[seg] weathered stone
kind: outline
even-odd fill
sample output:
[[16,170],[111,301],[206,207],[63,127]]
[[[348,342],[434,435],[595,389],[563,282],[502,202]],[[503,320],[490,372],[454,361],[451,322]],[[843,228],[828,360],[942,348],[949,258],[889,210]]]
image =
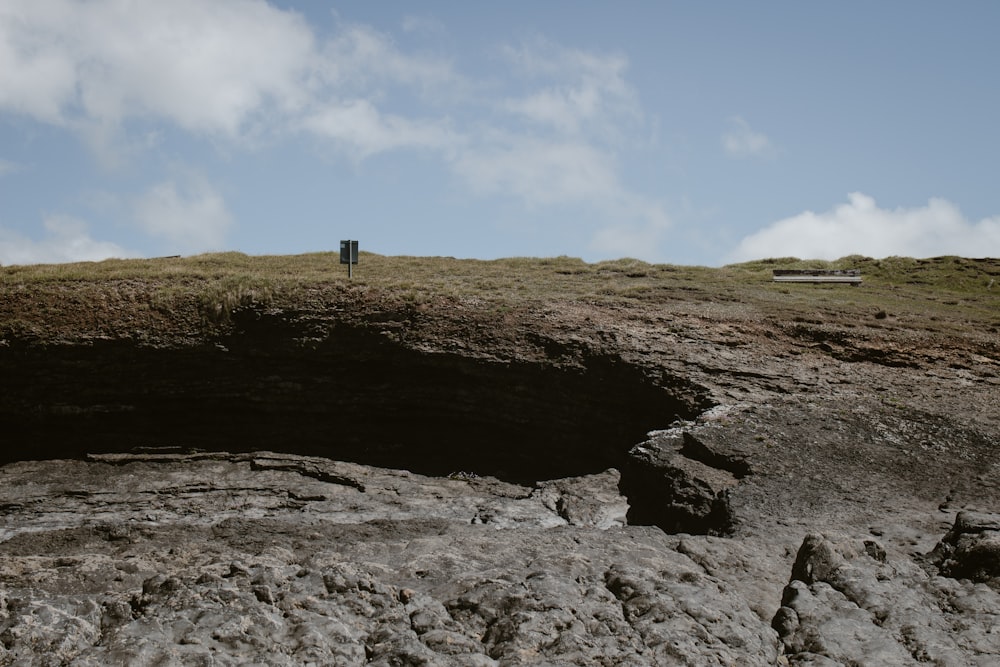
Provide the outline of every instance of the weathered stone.
[[1000,364],[992,322],[932,322],[895,304],[890,320],[870,317],[871,308],[825,292],[814,300],[744,285],[738,299],[724,288],[651,282],[642,299],[526,302],[510,310],[485,301],[443,298],[428,307],[376,289],[314,286],[280,303],[237,310],[223,327],[199,327],[197,309],[153,313],[146,293],[109,322],[74,315],[105,288],[62,283],[33,290],[0,284],[0,414],[5,446],[0,474],[0,664],[343,665],[794,665],[889,664],[992,665],[1000,663],[995,513],[1000,499]]
[[891,559],[871,540],[842,539],[835,541],[819,535],[807,535],[796,559],[791,581],[783,593],[782,606],[771,622],[780,635],[791,664],[821,664],[824,659],[840,664],[905,665],[926,662],[948,665],[987,664],[1000,659],[1000,635],[995,629],[1000,618],[1000,595],[990,589],[929,576],[913,561]]
[[990,514],[974,512],[960,512],[952,528],[930,555],[930,559],[939,569],[942,574],[952,577],[986,583],[1000,591],[1000,514]]
[[690,457],[684,444],[686,439],[683,435],[670,434],[657,436],[633,448],[624,466],[622,488],[631,505],[628,518],[631,523],[655,525],[669,532],[705,533],[724,534],[731,530],[733,519],[728,506],[728,491],[738,483],[737,477],[730,471]]

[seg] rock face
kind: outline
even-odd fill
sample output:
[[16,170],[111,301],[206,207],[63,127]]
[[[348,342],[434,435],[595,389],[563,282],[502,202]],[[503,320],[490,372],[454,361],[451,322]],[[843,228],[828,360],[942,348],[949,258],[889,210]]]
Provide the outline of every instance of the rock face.
[[957,518],[954,527],[937,546],[931,556],[931,560],[943,574],[950,577],[967,579],[988,584],[995,588],[1000,588],[1000,516],[968,512],[960,512]]
[[967,579],[957,580],[933,568],[923,571],[911,560],[890,558],[876,539],[834,541],[815,533],[806,537],[799,551],[780,608],[771,623],[779,633],[793,664],[846,664],[853,661],[876,665],[904,665],[923,663],[947,665],[986,664],[997,660],[1000,616],[1000,589],[979,585]]
[[992,665],[1000,662],[1000,361],[994,331],[945,335],[872,316],[870,329],[853,309],[824,315],[830,321],[775,321],[737,301],[687,299],[676,296],[631,307],[552,301],[500,314],[470,300],[430,309],[373,294],[331,294],[308,306],[253,305],[235,311],[227,326],[208,333],[177,328],[106,336],[83,328],[38,334],[39,326],[0,326],[0,412],[5,436],[0,477],[0,665],[623,665]]
[[[670,535],[656,528],[625,525],[628,505],[618,492],[619,476],[615,470],[524,487],[484,477],[439,478],[295,455],[258,452],[253,454],[93,455],[88,460],[11,463],[0,470],[5,523],[0,552],[0,659],[5,664],[306,664],[577,665],[750,664],[990,664],[1000,657],[1000,587],[987,571],[984,580],[952,577],[956,563],[982,562],[1000,515],[964,514],[927,558],[890,552],[878,538],[806,535],[792,563],[787,559],[788,534],[740,538]],[[775,576],[789,580],[777,602],[769,589]],[[771,603],[776,610],[771,620],[760,615]]]
[[0,548],[3,586],[0,658],[8,663],[91,664],[247,664],[620,664],[659,665],[691,660],[708,664],[773,664],[779,653],[777,635],[734,589],[676,549],[676,540],[655,528],[624,528],[628,505],[618,492],[617,471],[523,487],[483,477],[430,478],[410,473],[283,454],[256,453],[243,455],[104,455],[83,462],[51,461],[10,464],[3,469],[4,507],[21,504]]
[[[9,342],[0,358],[4,378],[19,389],[0,404],[4,422],[33,444],[37,456],[79,456],[91,451],[128,451],[136,446],[183,447],[230,451],[253,449],[314,453],[334,458],[440,475],[463,469],[522,482],[600,471],[620,463],[631,446],[642,440],[647,431],[680,418],[691,419],[711,404],[705,389],[689,381],[629,364],[612,352],[580,346],[548,344],[561,358],[493,358],[439,350],[416,349],[385,337],[382,327],[348,326],[329,315],[318,323],[313,315],[243,311],[234,317],[233,329],[213,340],[182,347],[137,345],[130,341],[89,340],[85,346],[39,345]],[[21,451],[3,451],[7,460],[21,458]]]

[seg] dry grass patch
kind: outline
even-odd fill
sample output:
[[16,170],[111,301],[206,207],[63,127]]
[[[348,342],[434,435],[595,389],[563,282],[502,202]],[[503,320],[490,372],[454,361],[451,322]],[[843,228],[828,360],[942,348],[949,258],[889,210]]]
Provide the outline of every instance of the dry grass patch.
[[[96,291],[124,285],[148,307],[165,313],[195,301],[206,321],[224,323],[234,309],[249,306],[295,307],[318,295],[351,290],[378,291],[388,297],[419,304],[442,299],[482,301],[502,309],[532,306],[549,300],[625,306],[632,304],[667,308],[680,303],[733,303],[776,321],[811,320],[891,326],[898,324],[946,333],[973,327],[1000,328],[1000,260],[945,257],[931,259],[846,257],[833,262],[780,257],[716,268],[645,263],[631,258],[591,263],[570,257],[481,260],[444,257],[387,256],[362,252],[352,280],[339,262],[339,253],[325,252],[286,256],[249,256],[235,251],[187,257],[66,264],[0,267],[0,293],[26,289],[37,294],[87,285]],[[865,280],[862,286],[772,283],[771,270],[777,268],[859,268]]]

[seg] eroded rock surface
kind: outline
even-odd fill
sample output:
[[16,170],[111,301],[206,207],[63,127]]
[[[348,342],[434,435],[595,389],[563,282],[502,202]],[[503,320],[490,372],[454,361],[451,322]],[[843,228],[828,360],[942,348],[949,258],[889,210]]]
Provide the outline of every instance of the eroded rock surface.
[[0,304],[20,319],[0,330],[5,465],[0,466],[0,665],[299,665],[775,665],[992,665],[1000,662],[997,578],[1000,489],[1000,359],[994,327],[921,328],[920,323],[813,300],[788,321],[763,313],[768,299],[799,297],[766,291],[754,307],[720,293],[694,295],[686,285],[633,305],[552,301],[501,312],[461,299],[423,306],[373,293],[316,289],[313,302],[286,308],[251,304],[234,312],[227,327],[205,332],[181,309],[155,332],[126,324],[152,315],[132,304],[111,324],[50,324],[60,311],[50,304],[32,315],[30,295],[18,293]]
[[877,539],[833,539],[816,534],[807,535],[799,551],[779,609],[772,622],[783,641],[791,664],[839,664],[906,665],[924,663],[940,665],[995,664],[1000,658],[1000,590],[966,578],[956,579],[950,567],[927,571],[910,559],[890,557]]
[[618,471],[522,487],[483,477],[430,478],[410,473],[280,454],[258,453],[250,455],[97,455],[90,460],[13,463],[2,469],[6,540],[0,544],[0,659],[6,664],[345,664],[417,665],[616,664],[659,665],[688,660],[707,664],[773,664],[779,653],[777,635],[734,589],[676,548],[676,539],[655,528],[625,527],[626,502],[617,492]]
[[1000,515],[971,512],[960,512],[952,529],[937,546],[930,556],[930,560],[944,575],[955,578],[969,579],[975,582],[985,583],[1000,591]]
[[6,513],[0,556],[0,656],[1,664],[385,664],[495,665],[832,664],[992,664],[1000,658],[1000,599],[993,542],[1000,515],[964,512],[932,551],[904,554],[876,537],[806,535],[796,552],[790,542],[796,531],[776,524],[770,536],[670,535],[655,527],[629,526],[617,471],[524,487],[472,474],[442,478],[293,455],[261,452],[250,454],[94,455],[89,460],[10,463],[0,470],[0,501]]

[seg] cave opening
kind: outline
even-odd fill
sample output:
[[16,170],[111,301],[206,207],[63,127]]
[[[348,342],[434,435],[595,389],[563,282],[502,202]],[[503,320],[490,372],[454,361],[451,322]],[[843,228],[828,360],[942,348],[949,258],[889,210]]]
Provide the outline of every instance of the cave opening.
[[661,375],[606,354],[583,354],[574,365],[531,361],[478,359],[467,355],[415,350],[362,327],[337,327],[318,344],[305,345],[266,320],[208,346],[160,349],[116,341],[98,341],[91,345],[8,348],[0,357],[8,386],[19,388],[2,405],[8,432],[20,432],[22,447],[5,447],[3,459],[75,457],[91,452],[117,452],[152,447],[231,451],[266,450],[313,455],[437,476],[465,472],[524,484],[592,473],[621,465],[628,450],[644,439],[647,432],[697,415],[709,406],[702,391],[682,379]]

